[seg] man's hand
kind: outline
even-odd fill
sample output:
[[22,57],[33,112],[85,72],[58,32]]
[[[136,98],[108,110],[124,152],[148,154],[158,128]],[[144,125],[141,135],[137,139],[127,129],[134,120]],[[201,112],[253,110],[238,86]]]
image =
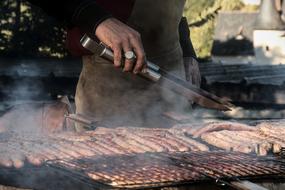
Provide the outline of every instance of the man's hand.
[[99,40],[108,46],[113,50],[114,54],[114,64],[116,67],[120,67],[122,63],[121,64],[122,58],[122,52],[135,51],[137,59],[135,64],[134,61],[126,59],[124,65],[124,71],[129,72],[133,71],[136,74],[140,72],[143,68],[146,62],[145,54],[142,43],[141,38],[139,33],[125,24],[114,18],[109,18],[101,23],[97,28],[95,32],[96,35]]

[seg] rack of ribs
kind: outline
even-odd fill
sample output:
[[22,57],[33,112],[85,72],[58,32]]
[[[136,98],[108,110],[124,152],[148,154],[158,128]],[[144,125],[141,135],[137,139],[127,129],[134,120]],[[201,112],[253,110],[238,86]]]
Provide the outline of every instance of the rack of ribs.
[[8,131],[0,134],[0,168],[23,168],[28,163],[36,167],[46,165],[77,176],[90,179],[104,185],[125,188],[152,187],[195,182],[202,180],[246,178],[250,177],[275,176],[284,177],[285,165],[284,159],[271,156],[258,156],[244,153],[257,153],[261,155],[265,155],[272,150],[279,152],[284,146],[284,130],[281,125],[276,126],[266,123],[254,127],[246,125],[226,122],[228,123],[213,123],[202,126],[192,127],[186,124],[176,126],[170,129],[120,127],[112,129],[99,127],[95,130],[77,133],[66,132],[50,135],[33,134]]
[[221,123],[213,123],[193,127],[189,124],[177,125],[170,129],[142,128],[127,127],[109,128],[98,127],[97,130],[78,133],[67,132],[43,136],[45,135],[12,132],[0,133],[0,165],[7,167],[13,166],[19,168],[23,166],[25,160],[35,165],[39,165],[47,160],[62,159],[72,159],[92,156],[111,155],[122,155],[135,153],[156,152],[173,152],[180,151],[184,152],[201,151],[210,151],[218,148],[229,151],[235,151],[245,153],[255,153],[261,155],[265,155],[272,152],[278,154],[285,145],[285,141],[284,137],[285,131],[282,124],[262,123],[255,127],[237,123],[225,122]]
[[[225,150],[229,150],[246,153],[255,153],[259,155],[266,155],[270,153],[280,153],[281,149],[285,147],[285,140],[284,136],[285,132],[285,125],[279,124],[279,125],[272,123],[262,123],[251,129],[248,126],[236,129],[236,127],[232,128],[227,126],[226,128],[222,128],[220,123],[218,129],[222,129],[216,131],[210,130],[206,132],[202,133],[198,133],[201,139],[209,144],[214,146]],[[204,129],[199,129],[200,132]]]
[[79,133],[74,133],[68,132],[50,135],[47,136],[12,132],[5,133],[0,136],[0,165],[7,167],[14,167],[19,168],[23,167],[25,160],[35,165],[39,165],[47,160],[62,159],[76,159],[84,157],[104,155],[121,155],[134,153],[157,152],[182,151],[208,151],[209,149],[206,145],[182,134],[177,134],[165,129],[155,129],[133,128],[124,127],[115,129],[99,128],[97,130]]

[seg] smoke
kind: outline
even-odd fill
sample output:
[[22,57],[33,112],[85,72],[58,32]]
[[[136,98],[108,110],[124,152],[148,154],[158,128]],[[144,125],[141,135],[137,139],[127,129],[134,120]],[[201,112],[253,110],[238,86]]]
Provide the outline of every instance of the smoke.
[[7,74],[6,74],[8,78],[7,86],[1,91],[5,92],[3,94],[5,99],[7,99],[11,101],[18,102],[21,100],[28,101],[33,101],[36,99],[40,99],[40,97],[45,95],[45,91],[44,87],[43,82],[40,77],[43,77],[43,68],[41,68],[41,64],[33,61],[21,61],[20,63],[16,63],[14,62],[12,67],[7,67]]
[[[98,88],[96,93],[102,93],[101,99],[105,98],[104,103],[91,101],[96,95],[92,90],[87,95],[91,100],[85,99],[85,104],[96,104],[100,105],[97,110],[89,110],[93,117],[102,116],[102,119],[111,125],[127,125],[150,127],[168,127],[173,126],[171,122],[162,116],[163,112],[169,111],[170,108],[173,111],[183,111],[189,106],[189,102],[171,91],[160,87],[155,84],[151,84],[141,79],[134,79],[134,77],[129,75],[120,80],[116,81],[101,73],[101,81],[104,79],[102,86],[107,85],[110,90],[115,86],[114,91],[107,91],[107,94],[104,94],[104,90]],[[1,125],[6,127],[8,131],[14,131],[20,134],[28,133],[33,137],[42,135],[45,127],[54,128],[57,130],[61,128],[57,123],[63,123],[62,116],[64,112],[64,106],[50,105],[42,103],[30,103],[15,106],[0,118]],[[5,94],[18,102],[22,98],[33,101],[35,97],[45,93],[43,86],[41,81],[31,80],[18,80],[12,84],[11,92]],[[20,69],[14,68],[9,72],[16,73],[14,80],[18,79],[22,76],[36,77],[41,75],[41,69],[35,65],[31,67],[22,64]],[[179,66],[178,71],[183,67],[182,60],[176,60],[177,57],[182,58],[182,53],[180,48],[174,50],[174,56],[168,55],[162,58],[159,58],[159,62],[166,65],[172,63]],[[168,31],[163,31],[165,39],[169,37]],[[96,80],[89,83],[90,87],[96,84]],[[106,84],[106,78],[112,82]],[[84,115],[88,114],[88,110],[84,110]],[[109,72],[116,72],[111,67]],[[172,49],[172,44],[167,49]],[[140,81],[138,84],[135,80]],[[128,75],[124,73],[123,75]]]
[[[38,65],[32,62],[29,63],[23,62],[19,63],[10,63],[14,66],[8,67],[6,73],[7,77],[7,81],[3,89],[1,89],[4,101],[2,103],[7,105],[10,108],[4,111],[6,112],[0,119],[2,127],[7,129],[5,130],[14,130],[20,133],[27,129],[31,127],[36,134],[40,130],[34,127],[36,118],[33,118],[39,110],[41,105],[32,103],[30,102],[34,102],[34,98],[44,93],[43,85],[42,85],[40,80],[38,79],[40,74],[40,69]],[[26,104],[22,103],[29,102]]]
[[[140,77],[132,74],[123,73],[119,70],[115,70],[113,66],[108,63],[91,63],[87,60],[84,64],[83,72],[79,81],[76,101],[77,113],[95,118],[95,120],[99,120],[104,125],[112,127],[123,126],[148,127],[171,127],[174,123],[174,122],[162,116],[164,112],[175,111],[184,112],[191,104],[183,97],[182,97],[163,86]],[[113,82],[106,84],[106,80]],[[180,67],[183,67],[182,62]]]

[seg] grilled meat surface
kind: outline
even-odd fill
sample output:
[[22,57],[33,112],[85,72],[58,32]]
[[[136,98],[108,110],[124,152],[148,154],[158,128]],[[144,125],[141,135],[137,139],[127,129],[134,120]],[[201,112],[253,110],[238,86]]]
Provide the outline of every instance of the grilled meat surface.
[[183,134],[175,134],[168,130],[164,129],[122,128],[115,129],[99,128],[97,130],[81,133],[63,133],[46,136],[21,133],[10,132],[3,134],[0,140],[0,164],[7,167],[12,166],[19,168],[23,166],[25,160],[26,160],[33,164],[38,165],[47,160],[62,159],[75,159],[92,156],[101,155],[116,155],[136,153],[155,152],[184,151],[206,151],[210,150],[207,146]]
[[[210,132],[200,134],[201,139],[205,142],[219,148],[226,150],[230,150],[245,153],[254,153],[260,155],[266,155],[270,153],[279,153],[285,146],[285,126],[281,123],[262,123],[258,125],[252,130],[247,130],[243,127],[245,129],[241,130],[240,129],[236,130],[236,127],[232,128],[227,127],[223,130],[216,131],[210,130]],[[204,130],[201,129],[197,131]],[[221,129],[221,126],[218,127]]]
[[284,176],[285,160],[278,161],[276,157],[268,156],[259,156],[243,153],[253,153],[265,155],[272,151],[276,153],[280,152],[285,145],[284,135],[285,131],[282,124],[262,123],[255,127],[241,124],[227,122],[225,123],[211,123],[203,126],[199,125],[194,126],[190,124],[177,125],[170,129],[119,127],[114,129],[99,127],[95,130],[78,133],[67,132],[49,135],[24,133],[18,133],[14,131],[7,131],[0,134],[0,168],[23,168],[27,162],[36,166],[47,165],[81,177],[91,179],[97,183],[109,186],[123,188],[153,187],[217,179],[229,179],[265,176]]
[[193,127],[189,124],[177,125],[170,129],[119,127],[114,129],[99,127],[94,131],[78,133],[67,132],[50,135],[36,135],[25,133],[20,133],[9,131],[0,135],[0,165],[7,167],[13,166],[19,168],[23,166],[25,159],[33,164],[38,165],[47,160],[62,159],[70,159],[102,155],[122,155],[136,153],[154,152],[199,151],[209,151],[216,147],[217,148],[229,151],[235,151],[245,153],[255,153],[261,155],[265,155],[271,152],[278,153],[285,147],[285,129],[282,124],[263,123],[255,127],[241,124],[227,122],[225,123],[211,123],[204,126],[195,126]]

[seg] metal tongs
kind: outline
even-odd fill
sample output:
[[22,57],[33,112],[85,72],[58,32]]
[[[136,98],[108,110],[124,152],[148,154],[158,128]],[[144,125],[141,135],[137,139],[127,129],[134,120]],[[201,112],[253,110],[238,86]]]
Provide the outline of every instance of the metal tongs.
[[92,118],[88,118],[87,116],[79,114],[67,114],[66,113],[65,118],[70,120],[74,122],[89,128],[89,130],[94,130],[96,129],[98,125],[98,121],[97,121]]
[[[75,111],[68,97],[66,96],[64,96],[60,98],[60,101],[66,105],[67,107],[67,114],[66,112],[64,116],[65,120],[65,125],[67,129],[67,121],[69,120],[73,122],[74,124],[76,123],[83,126],[88,127],[89,130],[93,130],[101,123],[95,119],[86,115],[82,115],[82,114],[75,113]],[[77,130],[73,127],[75,127],[73,124],[72,130],[74,131]]]
[[[167,88],[188,99],[196,103],[205,108],[214,109],[224,111],[230,111],[233,106],[228,102],[223,100],[215,95],[196,87],[181,79],[165,71],[158,66],[148,61],[146,62],[147,66],[143,71],[139,73],[139,75],[156,83],[162,87]],[[85,34],[80,41],[83,47],[93,53],[109,61],[113,62],[114,58],[114,55],[112,50],[102,43],[94,40],[86,34]]]

